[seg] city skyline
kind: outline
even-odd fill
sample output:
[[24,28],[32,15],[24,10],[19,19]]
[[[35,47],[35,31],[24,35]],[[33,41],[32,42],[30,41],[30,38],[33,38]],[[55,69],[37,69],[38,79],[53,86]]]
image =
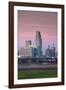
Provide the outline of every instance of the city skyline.
[[18,13],[18,50],[25,45],[25,41],[27,40],[31,40],[33,43],[31,44],[35,43],[35,33],[36,31],[40,31],[41,32],[42,40],[42,47],[44,53],[45,49],[49,46],[47,45],[53,46],[53,42],[56,48],[57,46],[57,13],[55,12],[42,12],[28,11],[23,11],[19,10]]
[[47,49],[46,47],[44,54],[43,52],[42,45],[42,39],[41,32],[40,31],[36,31],[35,42],[33,45],[31,40],[26,40],[25,42],[25,46],[20,48],[19,52],[18,50],[19,54],[17,55],[20,55],[24,57],[24,56],[35,57],[57,57],[57,53],[56,48],[53,43],[53,46],[48,45]]

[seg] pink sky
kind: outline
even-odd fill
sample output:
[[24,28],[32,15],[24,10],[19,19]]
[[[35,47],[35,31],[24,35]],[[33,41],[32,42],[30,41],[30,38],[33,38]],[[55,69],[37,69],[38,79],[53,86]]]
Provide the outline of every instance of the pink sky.
[[35,37],[36,31],[40,31],[41,32],[42,40],[42,46],[44,50],[46,49],[48,45],[52,46],[54,42],[55,47],[56,45],[57,47],[57,13],[55,12],[41,12],[35,11],[37,12],[33,11],[20,11],[19,9],[18,14],[18,49],[19,49],[24,46],[25,46],[25,41],[27,40],[31,40],[33,44],[34,42],[35,44]]

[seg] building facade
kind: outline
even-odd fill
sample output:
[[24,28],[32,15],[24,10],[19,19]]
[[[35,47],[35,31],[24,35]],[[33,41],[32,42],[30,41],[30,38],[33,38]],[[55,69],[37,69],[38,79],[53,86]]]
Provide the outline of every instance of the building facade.
[[28,57],[26,58],[31,57],[33,56],[32,49],[33,48],[28,47],[24,47],[19,50],[19,55],[22,57]]
[[45,56],[48,58],[56,57],[56,51],[54,46],[50,48],[50,47],[49,45],[45,52]]
[[37,57],[42,57],[42,42],[41,33],[38,31],[36,31],[35,43],[37,47]]

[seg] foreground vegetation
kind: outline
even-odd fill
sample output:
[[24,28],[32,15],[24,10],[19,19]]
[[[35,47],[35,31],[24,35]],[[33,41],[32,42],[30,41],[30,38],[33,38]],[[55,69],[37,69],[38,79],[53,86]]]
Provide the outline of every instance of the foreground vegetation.
[[18,71],[18,79],[25,79],[38,78],[48,78],[57,77],[57,70],[33,70],[21,71],[22,70]]

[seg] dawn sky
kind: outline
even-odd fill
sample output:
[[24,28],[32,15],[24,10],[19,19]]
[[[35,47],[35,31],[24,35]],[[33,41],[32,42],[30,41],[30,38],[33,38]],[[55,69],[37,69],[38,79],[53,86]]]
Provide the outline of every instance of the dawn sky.
[[18,13],[18,51],[21,47],[25,46],[25,41],[27,40],[31,40],[33,45],[34,43],[35,45],[35,39],[36,31],[40,31],[41,33],[42,39],[42,43],[43,51],[45,51],[45,49],[49,46],[47,45],[53,46],[53,42],[54,44],[57,48],[57,13],[55,12],[45,12],[35,11],[37,12],[33,11],[25,11],[19,10]]

